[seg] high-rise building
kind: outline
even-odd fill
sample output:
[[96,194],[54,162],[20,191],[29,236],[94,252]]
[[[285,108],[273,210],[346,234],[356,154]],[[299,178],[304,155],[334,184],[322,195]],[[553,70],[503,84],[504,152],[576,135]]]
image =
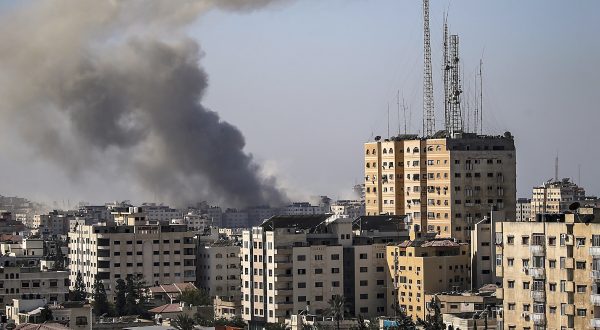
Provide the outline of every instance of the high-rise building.
[[367,215],[387,214],[407,214],[420,231],[435,232],[444,237],[454,237],[460,242],[468,242],[472,224],[480,220],[493,209],[504,210],[508,219],[514,220],[516,199],[516,156],[514,142],[509,132],[502,136],[487,136],[465,133],[456,138],[419,138],[415,135],[402,135],[389,139],[365,143],[365,189],[366,211]]
[[[470,288],[470,264],[469,245],[465,243],[457,243],[454,239],[426,237],[412,237],[414,238],[395,245],[388,245],[386,252],[388,268],[388,275],[392,282],[387,286],[388,296],[388,305],[399,304],[400,308],[414,319],[418,318],[425,319],[428,302],[424,294],[437,293],[447,291],[463,291]],[[411,232],[411,235],[422,235],[419,233]]]
[[[184,282],[194,282],[196,278],[195,268],[196,254],[196,248],[194,238],[195,233],[189,231],[185,225],[168,225],[146,224],[139,222],[134,225],[90,225],[78,226],[75,231],[69,233],[69,242],[70,278],[72,286],[76,281],[77,274],[81,273],[88,292],[92,293],[92,287],[95,279],[102,280],[109,299],[114,297],[115,282],[119,279],[125,279],[129,274],[141,277],[150,285]],[[134,212],[130,217],[136,217]]]
[[335,295],[344,296],[349,316],[361,315],[367,317],[386,315],[389,307],[386,296],[388,281],[385,254],[386,245],[390,242],[398,242],[408,238],[404,216],[361,217],[356,220],[327,215],[274,216],[259,226],[243,232],[242,261],[242,315],[252,326],[267,323],[280,323],[300,311],[321,314],[329,307],[328,301]]
[[516,222],[496,222],[496,273],[501,279],[501,286],[497,291],[497,297],[503,300],[503,329],[597,329],[600,325],[600,209],[583,208],[576,214],[559,214],[555,216],[545,215],[544,221]]
[[585,192],[584,188],[580,187],[576,184],[572,182],[567,178],[560,180],[551,180],[540,186],[534,187],[531,202],[531,219],[535,219],[537,214],[557,214],[568,210],[569,205],[577,201],[583,201],[585,198]]

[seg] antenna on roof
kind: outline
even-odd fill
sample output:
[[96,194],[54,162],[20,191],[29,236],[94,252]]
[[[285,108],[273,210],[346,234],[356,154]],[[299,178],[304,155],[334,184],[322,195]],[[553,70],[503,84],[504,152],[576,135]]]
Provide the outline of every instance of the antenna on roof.
[[480,119],[479,117],[480,134],[484,135],[483,134],[483,96],[482,89],[483,91],[482,85],[483,87],[482,80],[482,69],[483,61],[481,57],[480,61],[479,72],[479,81],[480,79],[479,88],[480,95],[479,99],[480,103],[479,112]]
[[389,103],[388,101],[387,112],[387,135],[389,139],[390,133],[390,119],[389,112],[390,110]]
[[559,163],[558,150],[556,155],[555,162],[555,181],[557,181],[558,183],[559,178],[558,173],[559,167]]

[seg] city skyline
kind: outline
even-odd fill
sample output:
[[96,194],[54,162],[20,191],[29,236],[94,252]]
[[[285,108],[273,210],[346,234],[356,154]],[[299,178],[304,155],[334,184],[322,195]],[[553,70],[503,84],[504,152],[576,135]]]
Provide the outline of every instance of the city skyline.
[[[421,125],[422,28],[420,3],[379,2],[375,5],[358,2],[335,1],[324,4],[285,2],[251,12],[238,13],[210,11],[186,29],[186,34],[199,42],[204,55],[199,64],[208,74],[209,84],[204,104],[241,130],[247,143],[244,150],[251,153],[268,172],[274,174],[294,199],[320,194],[342,198],[350,196],[352,184],[362,182],[361,144],[376,135],[387,135],[387,103],[391,105],[391,132],[397,129],[395,97],[399,89],[410,107],[412,133],[419,133]],[[440,45],[442,12],[449,8],[450,30],[461,35],[461,52],[467,76],[473,72],[483,54],[484,82],[484,131],[497,136],[508,130],[514,135],[517,152],[517,196],[528,197],[532,188],[554,176],[554,156],[560,155],[560,177],[570,177],[577,183],[580,164],[582,184],[591,195],[598,194],[599,181],[591,174],[599,159],[582,147],[598,116],[593,110],[594,86],[599,85],[593,61],[599,53],[597,46],[580,40],[590,40],[599,23],[591,18],[597,4],[588,1],[566,6],[556,2],[528,2],[515,11],[516,3],[431,3],[432,45],[437,127],[441,127]],[[105,201],[117,199],[156,200],[155,195],[137,187],[114,171],[89,172],[73,182],[60,166],[42,161],[17,138],[3,139],[5,173],[3,194],[21,195],[48,202],[58,199]],[[107,185],[104,176],[124,181]],[[322,167],[336,168],[334,176]],[[301,157],[303,152],[317,157]],[[5,1],[3,11],[12,5]]]

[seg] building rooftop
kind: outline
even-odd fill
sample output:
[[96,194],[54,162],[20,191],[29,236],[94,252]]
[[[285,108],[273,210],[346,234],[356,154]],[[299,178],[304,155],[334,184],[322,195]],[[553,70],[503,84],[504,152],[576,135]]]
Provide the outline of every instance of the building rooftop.
[[361,216],[353,221],[352,227],[353,230],[370,231],[402,231],[406,230],[406,224],[407,216],[403,215],[377,215],[375,216]]
[[326,226],[326,220],[332,216],[331,214],[318,214],[316,215],[286,215],[274,216],[270,218],[264,222],[260,225],[263,229],[273,231],[271,230],[282,228],[292,228],[302,230],[308,230],[311,232],[316,232],[319,226]]

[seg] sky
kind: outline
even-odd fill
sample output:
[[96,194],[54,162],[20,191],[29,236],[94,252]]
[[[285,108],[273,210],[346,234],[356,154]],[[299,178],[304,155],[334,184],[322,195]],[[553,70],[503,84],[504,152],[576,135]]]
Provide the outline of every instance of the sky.
[[[410,133],[421,133],[423,51],[422,10],[420,1],[374,0],[289,1],[253,12],[237,13],[214,10],[198,18],[187,30],[187,35],[198,41],[204,54],[200,64],[208,74],[209,84],[203,104],[240,129],[246,140],[245,150],[253,155],[265,172],[274,175],[293,199],[304,199],[312,195],[327,195],[332,198],[352,198],[352,186],[362,181],[363,173],[362,145],[377,135],[386,136],[395,134],[404,127],[403,114],[398,118],[395,95],[399,92],[407,106],[407,125]],[[484,133],[496,135],[509,131],[514,135],[517,149],[517,197],[531,197],[531,187],[554,177],[554,157],[559,156],[559,176],[578,180],[578,168],[581,167],[581,182],[589,194],[600,194],[600,176],[595,175],[600,163],[600,153],[596,152],[595,130],[600,122],[597,99],[600,94],[600,44],[596,41],[600,27],[600,3],[596,1],[473,1],[431,1],[432,54],[437,128],[443,124],[441,84],[441,46],[443,13],[447,10],[450,30],[460,36],[465,95],[473,94],[473,83],[479,60],[483,59]],[[62,167],[39,160],[17,137],[1,142],[0,194],[25,196],[35,200],[73,204],[77,201],[101,202],[127,199],[136,201],[153,200],[153,196],[135,186],[127,177],[106,178],[91,172],[75,180]],[[10,2],[0,2],[0,9],[10,6]]]

